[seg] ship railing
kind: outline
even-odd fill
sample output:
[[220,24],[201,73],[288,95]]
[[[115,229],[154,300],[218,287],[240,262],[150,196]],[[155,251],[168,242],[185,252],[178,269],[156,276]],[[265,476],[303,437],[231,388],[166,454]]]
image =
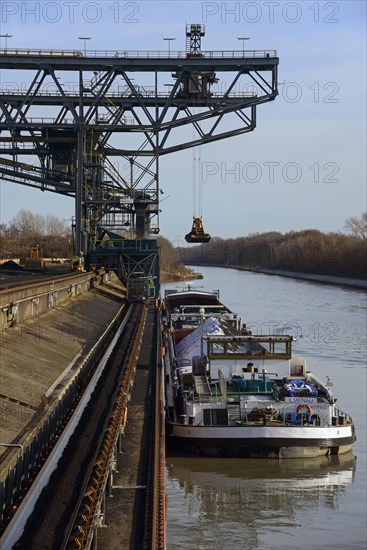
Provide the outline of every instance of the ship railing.
[[220,403],[225,402],[230,405],[238,404],[238,414],[233,409],[228,420],[228,425],[236,425],[236,424],[249,421],[249,416],[253,415],[257,409],[268,407],[275,410],[274,414],[269,416],[269,420],[277,420],[280,425],[288,425],[315,427],[325,427],[335,425],[353,424],[352,417],[335,407],[332,414],[330,414],[330,408],[326,409],[319,404],[312,404],[311,415],[305,414],[297,413],[293,405],[286,403],[281,407],[279,402],[275,401],[264,401],[263,407],[257,402],[253,403],[241,401],[226,401],[220,393],[214,393],[211,395],[205,394],[187,395],[189,399],[201,404],[216,403]]
[[353,424],[353,420],[351,416],[344,412],[340,409],[334,405],[334,411],[332,423],[338,425]]
[[278,401],[264,401],[263,406],[258,402],[253,403],[241,401],[238,418],[235,419],[232,414],[231,419],[232,423],[245,422],[249,421],[249,417],[253,416],[258,410],[259,414],[259,420],[261,417],[261,409],[265,413],[266,409],[274,411],[274,413],[268,416],[268,420],[277,420],[280,425],[293,425],[314,427],[319,426],[329,426],[335,424],[349,423],[350,419],[344,420],[344,413],[341,413],[338,417],[330,415],[330,410],[320,406],[316,403],[312,405],[311,414],[305,414],[297,413],[293,404],[284,403],[281,407]]

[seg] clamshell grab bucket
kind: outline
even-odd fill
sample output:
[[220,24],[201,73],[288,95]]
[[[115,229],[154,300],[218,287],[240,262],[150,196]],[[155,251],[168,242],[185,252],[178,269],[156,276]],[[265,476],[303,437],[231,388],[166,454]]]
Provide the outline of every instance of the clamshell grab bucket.
[[205,243],[209,242],[211,238],[210,234],[204,232],[203,224],[201,218],[193,218],[193,222],[191,232],[185,235],[186,242],[191,243]]

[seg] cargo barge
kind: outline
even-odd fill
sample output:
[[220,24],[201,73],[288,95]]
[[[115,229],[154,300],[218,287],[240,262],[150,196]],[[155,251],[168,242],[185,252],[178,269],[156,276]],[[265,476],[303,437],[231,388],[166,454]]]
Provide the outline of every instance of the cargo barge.
[[183,290],[166,290],[162,315],[165,346],[165,406],[167,442],[168,446],[195,454],[215,457],[313,458],[325,455],[336,455],[349,452],[356,438],[353,419],[337,407],[332,391],[332,382],[328,377],[324,383],[307,369],[305,357],[292,355],[293,335],[256,335],[249,332],[238,315],[229,310],[219,299],[219,291],[208,292],[194,289],[190,284]]

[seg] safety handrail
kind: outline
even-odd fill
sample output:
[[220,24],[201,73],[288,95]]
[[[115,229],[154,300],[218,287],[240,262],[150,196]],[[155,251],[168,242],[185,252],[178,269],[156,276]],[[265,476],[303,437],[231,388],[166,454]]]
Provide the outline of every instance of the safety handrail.
[[160,59],[229,59],[234,58],[238,59],[243,58],[273,58],[278,56],[276,50],[226,50],[222,51],[218,50],[207,51],[203,51],[199,54],[191,54],[185,51],[178,51],[172,50],[168,52],[164,50],[93,50],[79,51],[81,50],[52,49],[8,48],[0,50],[0,55],[33,56],[69,57],[86,58],[111,58]]
[[[166,98],[170,97],[170,92],[155,92],[155,90],[146,90],[143,92],[138,92],[139,97],[144,98],[156,97],[161,98]],[[228,98],[256,97],[257,96],[256,92],[243,91],[230,91]],[[39,89],[35,95],[39,96],[54,97],[61,97],[62,94],[58,90]],[[28,92],[22,90],[20,91],[12,89],[0,89],[0,95],[7,95],[23,97],[27,96]],[[108,91],[105,97],[111,97],[118,98],[122,97],[127,98],[126,91],[122,89],[120,90],[113,89]],[[79,91],[71,91],[63,89],[63,95],[70,97],[79,97]],[[223,93],[211,92],[210,95],[211,98],[223,98]],[[84,91],[84,97],[95,97],[92,93],[88,93],[88,89]],[[134,98],[135,96],[130,93],[130,97]]]

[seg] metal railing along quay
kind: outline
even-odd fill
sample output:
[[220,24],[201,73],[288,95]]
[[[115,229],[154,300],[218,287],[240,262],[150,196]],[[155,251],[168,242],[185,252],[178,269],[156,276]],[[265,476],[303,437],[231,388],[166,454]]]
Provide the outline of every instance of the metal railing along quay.
[[0,329],[5,329],[9,326],[12,326],[45,312],[56,305],[91,289],[99,286],[102,282],[106,282],[110,279],[110,275],[102,270],[98,272],[73,273],[54,275],[43,275],[35,280],[35,276],[31,274],[23,276],[21,280],[16,278],[14,282],[8,282],[3,285],[6,287],[0,290]]

